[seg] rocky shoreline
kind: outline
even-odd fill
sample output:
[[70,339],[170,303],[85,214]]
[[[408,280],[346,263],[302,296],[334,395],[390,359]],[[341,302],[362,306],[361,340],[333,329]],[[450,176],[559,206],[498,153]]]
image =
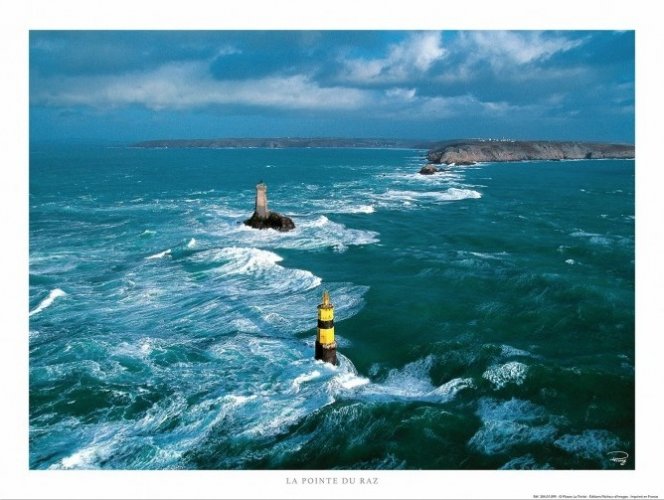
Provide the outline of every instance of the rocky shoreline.
[[430,165],[450,164],[461,165],[469,165],[479,162],[499,162],[541,160],[598,159],[632,159],[635,155],[634,145],[585,142],[557,141],[507,141],[474,140],[470,141],[449,141],[429,150],[426,157]]

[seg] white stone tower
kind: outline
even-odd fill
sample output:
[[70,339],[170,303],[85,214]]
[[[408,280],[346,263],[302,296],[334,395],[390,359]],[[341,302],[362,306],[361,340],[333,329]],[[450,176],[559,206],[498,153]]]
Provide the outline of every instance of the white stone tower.
[[256,185],[256,195],[255,214],[260,218],[268,218],[269,214],[267,203],[267,194],[266,196],[267,187],[262,181]]

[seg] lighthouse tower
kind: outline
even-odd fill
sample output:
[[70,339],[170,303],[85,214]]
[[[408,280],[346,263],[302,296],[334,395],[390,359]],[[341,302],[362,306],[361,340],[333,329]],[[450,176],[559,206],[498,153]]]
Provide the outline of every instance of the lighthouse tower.
[[256,195],[255,212],[256,216],[263,219],[267,219],[269,215],[267,204],[267,188],[266,184],[261,181],[256,186]]

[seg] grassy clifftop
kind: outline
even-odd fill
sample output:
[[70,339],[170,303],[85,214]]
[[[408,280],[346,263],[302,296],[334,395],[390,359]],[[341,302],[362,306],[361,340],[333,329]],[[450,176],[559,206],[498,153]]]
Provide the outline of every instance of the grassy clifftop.
[[468,162],[494,162],[536,160],[591,159],[612,158],[635,158],[635,145],[586,142],[558,141],[508,141],[470,140],[468,141],[449,141],[439,144],[428,152],[427,157],[428,161],[434,164]]

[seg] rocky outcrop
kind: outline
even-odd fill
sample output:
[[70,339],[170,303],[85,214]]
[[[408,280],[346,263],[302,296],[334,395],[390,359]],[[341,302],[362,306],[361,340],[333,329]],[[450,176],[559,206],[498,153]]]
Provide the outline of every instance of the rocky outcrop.
[[288,217],[275,212],[268,212],[268,216],[261,216],[255,212],[248,220],[244,221],[244,224],[256,229],[274,229],[278,231],[285,232],[289,231],[295,228],[294,222]]
[[430,163],[422,167],[419,173],[423,175],[431,175],[439,171],[437,167]]
[[634,145],[581,142],[529,141],[508,141],[471,140],[467,141],[450,141],[430,150],[427,155],[427,160],[434,164],[473,164],[471,162],[497,162],[539,160],[592,159],[622,159],[634,158],[635,154]]

